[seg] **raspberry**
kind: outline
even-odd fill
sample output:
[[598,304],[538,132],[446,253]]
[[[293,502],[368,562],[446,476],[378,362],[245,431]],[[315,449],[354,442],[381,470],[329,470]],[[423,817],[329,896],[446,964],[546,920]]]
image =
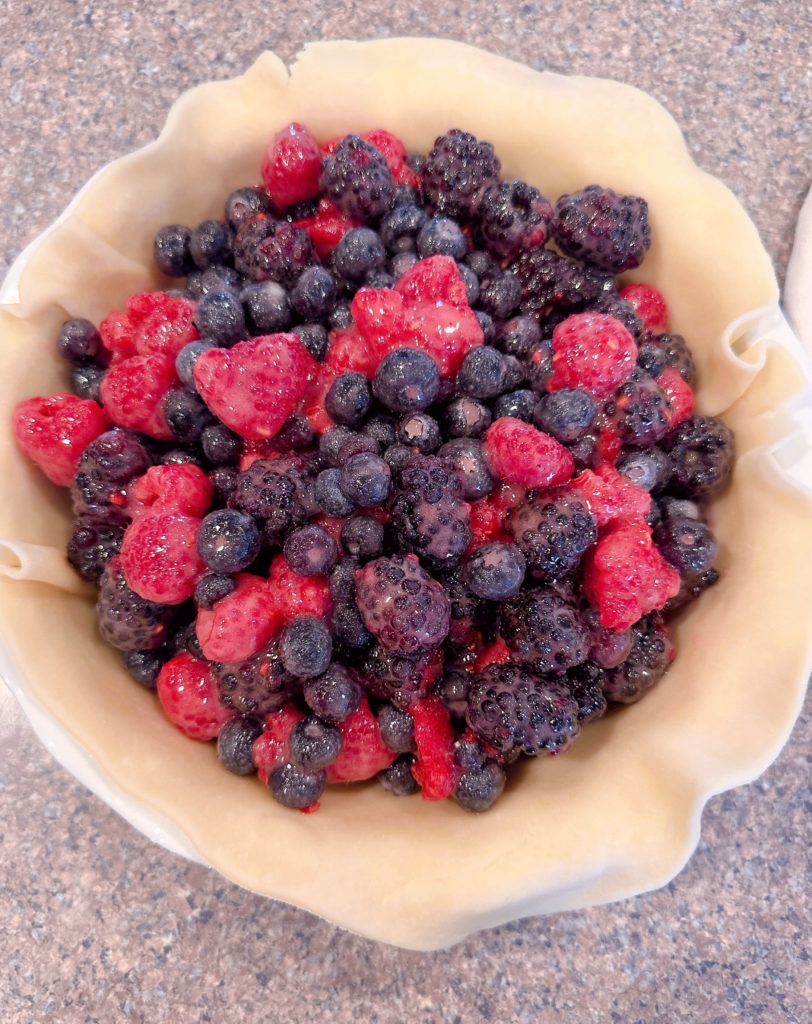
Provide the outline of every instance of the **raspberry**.
[[665,445],[670,455],[672,467],[670,490],[679,496],[692,497],[717,491],[725,485],[733,469],[735,454],[734,436],[726,425],[713,417],[693,416],[683,421],[669,437]]
[[468,724],[476,736],[504,755],[522,752],[533,757],[543,751],[553,754],[562,753],[578,735],[578,706],[565,686],[555,683],[544,683],[516,664],[491,665],[476,676],[469,692]]
[[583,555],[597,540],[597,521],[583,500],[566,491],[558,494],[538,495],[532,492],[525,502],[510,511],[505,518],[505,527],[526,559],[528,570],[534,575],[551,581],[568,575],[576,569]]
[[445,255],[438,255],[420,260],[408,271],[399,278],[395,285],[395,291],[408,303],[442,303],[463,308],[468,306],[467,290],[456,261],[452,257]]
[[185,652],[169,660],[160,671],[157,682],[157,696],[168,719],[189,738],[206,741],[216,738],[222,727],[233,715],[233,711],[222,706],[217,698],[217,687],[211,668],[207,663]]
[[252,745],[252,759],[257,768],[257,773],[260,780],[267,785],[271,774],[275,769],[290,761],[289,738],[295,726],[306,716],[293,705],[289,704],[265,717],[265,729]]
[[343,237],[348,231],[361,225],[360,221],[344,214],[341,209],[326,197],[322,197],[319,201],[315,214],[294,220],[294,226],[306,231],[318,256],[322,261],[326,261]]
[[397,533],[400,549],[416,553],[429,566],[436,569],[451,568],[460,560],[470,541],[470,508],[459,496],[461,487],[452,463],[437,456],[413,456],[399,474],[399,490],[392,508],[392,524]]
[[637,347],[630,333],[618,320],[607,314],[588,312],[572,315],[554,328],[553,335],[553,372],[547,384],[548,390],[553,391],[568,388],[581,388],[598,397],[608,395],[628,379],[635,367]]
[[569,313],[595,302],[601,294],[613,287],[611,279],[549,249],[539,248],[523,252],[509,269],[519,280],[521,287],[520,312],[525,316],[544,321],[554,313]]
[[210,410],[230,428],[245,438],[260,439],[273,437],[281,428],[305,393],[318,368],[317,363],[293,334],[275,334],[251,339],[239,343],[230,349],[211,349],[201,354],[195,366],[194,377],[197,388]]
[[671,406],[670,415],[670,428],[672,429],[690,416],[694,405],[694,395],[692,387],[675,367],[668,366],[655,378],[658,386],[666,396]]
[[292,287],[303,270],[314,262],[313,246],[309,236],[305,230],[286,221],[277,221],[261,214],[244,222],[239,229],[234,240],[234,257],[236,269],[252,281],[274,280],[288,289]]
[[236,576],[236,588],[231,594],[218,601],[210,610],[198,608],[196,632],[203,653],[208,660],[232,664],[246,661],[263,649],[278,632],[282,624],[282,618],[275,597],[266,580],[248,573],[241,573]]
[[356,135],[348,135],[339,141],[331,154],[325,157],[320,182],[322,190],[348,215],[363,221],[376,221],[391,207],[394,194],[394,184],[391,171],[384,156],[372,145]]
[[676,656],[667,628],[659,615],[654,614],[641,619],[633,628],[633,645],[628,658],[618,667],[607,672],[603,684],[604,694],[612,702],[628,704],[638,700],[661,679]]
[[329,619],[333,606],[329,583],[324,577],[304,577],[293,571],[284,555],[278,553],[272,561],[269,573],[268,586],[274,597],[276,605],[284,621],[289,622],[301,615],[309,614],[324,620]]
[[436,362],[442,378],[451,378],[456,374],[466,353],[472,348],[484,344],[483,331],[475,314],[470,308],[442,303],[418,302],[410,305],[407,310],[409,346],[429,354]]
[[503,483],[497,485],[488,496],[471,504],[471,521],[472,539],[468,550],[472,551],[486,543],[497,542],[509,542],[513,538],[503,529],[503,520],[508,510],[521,502],[524,496],[524,489]]
[[160,440],[171,440],[175,437],[167,422],[163,409],[164,398],[177,383],[174,360],[171,356],[156,354],[152,355],[137,355],[123,360],[113,365],[105,376],[100,386],[100,394],[105,411],[114,423]]
[[558,441],[527,423],[512,417],[503,417],[493,423],[485,433],[484,450],[491,472],[502,481],[527,487],[545,488],[565,482],[574,472],[574,463],[571,455]]
[[174,615],[174,609],[142,598],[128,587],[118,556],[114,556],[108,561],[100,580],[100,588],[96,606],[100,636],[107,642],[122,651],[152,650],[164,644]]
[[612,400],[607,404],[606,411],[610,421],[617,432],[622,444],[645,448],[653,446],[665,436],[672,424],[673,410],[668,398],[651,377],[641,369],[635,369],[629,378],[619,387]]
[[190,464],[153,466],[131,484],[128,490],[127,511],[133,517],[149,512],[177,513],[195,518],[202,518],[211,505],[213,494],[213,486],[208,476],[197,466]]
[[144,599],[171,605],[178,604],[192,596],[197,578],[206,570],[197,550],[197,536],[201,523],[200,519],[174,513],[151,513],[137,517],[127,529],[121,546],[121,564],[129,586]]
[[568,490],[575,493],[585,503],[596,520],[599,527],[603,527],[612,521],[618,519],[645,520],[651,512],[651,498],[647,491],[636,485],[628,478],[607,464],[603,464],[594,471],[585,470],[572,480],[568,486]]
[[398,708],[408,708],[414,700],[426,694],[442,675],[443,659],[440,650],[435,650],[417,657],[407,657],[391,651],[380,645],[375,645],[365,657],[361,669],[366,689],[374,696],[391,701]]
[[294,682],[293,678],[285,669],[281,661],[278,642],[274,640],[261,651],[244,661],[234,664],[217,663],[214,668],[219,690],[219,699],[222,704],[240,714],[255,714],[265,716],[280,709],[289,701]]
[[601,625],[614,630],[626,629],[647,613],[660,608],[680,590],[680,576],[663,558],[652,541],[651,530],[646,523],[619,520],[600,539],[595,549],[585,557],[583,588],[588,600],[599,609]]
[[668,326],[668,315],[666,303],[662,295],[657,289],[650,285],[642,283],[632,283],[621,289],[618,295],[633,306],[636,314],[642,322],[645,330],[656,332],[666,331]]
[[483,188],[499,180],[500,164],[490,143],[479,142],[472,134],[455,129],[437,138],[421,169],[421,183],[423,195],[428,205],[436,212],[453,217],[473,217],[477,211]]
[[377,355],[372,351],[357,327],[353,327],[332,332],[328,351],[323,364],[323,369],[333,375],[330,380],[346,372],[358,372],[368,378],[372,377],[378,364]]
[[438,696],[431,696],[417,701],[411,705],[410,712],[414,720],[414,734],[417,751],[416,761],[412,768],[414,777],[421,787],[421,795],[424,800],[435,801],[447,798],[453,791],[460,773],[454,764],[453,749],[455,733],[450,720],[449,712]]
[[413,554],[404,557],[380,558],[370,562],[356,573],[357,604],[365,625],[388,650],[405,655],[418,655],[426,649],[439,646],[448,634],[450,615],[450,603],[441,585],[425,572]]
[[69,561],[83,579],[95,582],[100,578],[108,561],[119,552],[127,523],[126,517],[112,510],[102,514],[86,514],[78,516],[74,522],[72,534],[67,547],[67,556]]
[[145,448],[134,435],[120,428],[115,428],[102,434],[88,445],[80,457],[72,490],[73,505],[76,512],[110,509],[123,509],[127,503],[127,487],[133,479],[146,472],[150,465],[150,457]]
[[261,173],[263,183],[276,207],[280,209],[313,197],[319,193],[319,179],[321,171],[321,154],[318,144],[309,131],[302,125],[294,122],[277,132],[268,148],[263,161]]
[[512,180],[490,185],[483,193],[478,210],[478,229],[485,247],[499,259],[512,260],[525,251],[539,247],[547,240],[554,215],[553,206],[537,189],[521,180]]
[[639,266],[651,244],[651,233],[648,221],[648,205],[645,200],[634,196],[620,196],[610,189],[592,185],[579,192],[560,197],[556,205],[554,233],[557,244],[568,255],[582,260],[602,270],[615,274]]
[[585,661],[587,656],[587,634],[576,609],[551,589],[541,588],[524,591],[500,607],[500,626],[502,636],[516,661],[539,673],[563,672]]
[[134,327],[126,311],[113,311],[102,320],[99,325],[99,333],[104,347],[116,358],[127,358],[135,355]]
[[400,138],[383,129],[376,129],[360,134],[362,138],[376,148],[386,161],[396,185],[407,185],[414,188],[418,187],[419,181],[416,174],[406,162],[407,158],[407,152],[404,144]]
[[106,416],[97,403],[68,394],[58,393],[47,397],[37,397],[22,401],[15,408],[13,415],[13,427],[16,441],[23,453],[40,468],[53,483],[62,486],[69,486],[73,479],[83,451],[110,426]]
[[195,303],[185,298],[175,298],[162,291],[135,294],[127,301],[127,313],[133,328],[133,342],[138,355],[163,355],[175,358],[183,347],[200,336],[193,322],[196,308]]
[[505,664],[512,661],[512,653],[500,635],[495,641],[482,649],[476,658],[473,663],[473,670],[478,673],[483,671],[490,665],[498,665]]
[[381,738],[376,719],[369,707],[366,697],[362,696],[360,706],[338,725],[342,741],[341,751],[336,759],[326,770],[328,782],[333,783],[363,781],[372,778],[380,771],[388,767],[395,760],[396,754],[388,749]]

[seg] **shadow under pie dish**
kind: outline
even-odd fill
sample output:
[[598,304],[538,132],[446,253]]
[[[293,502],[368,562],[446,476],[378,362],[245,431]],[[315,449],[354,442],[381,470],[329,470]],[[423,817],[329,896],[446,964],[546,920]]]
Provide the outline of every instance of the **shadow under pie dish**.
[[[151,835],[168,825],[174,845],[255,891],[299,905],[365,935],[416,948],[440,947],[484,926],[521,916],[604,902],[663,884],[681,867],[697,840],[700,809],[709,795],[751,779],[777,754],[799,708],[809,664],[809,585],[803,567],[810,548],[809,499],[782,469],[798,441],[789,407],[806,389],[802,364],[780,320],[774,275],[754,229],[728,190],[692,165],[676,126],[652,99],[616,83],[541,74],[457,44],[428,40],[394,40],[365,44],[318,44],[307,48],[290,73],[268,53],[240,80],[203,86],[179,99],[158,142],[100,172],[13,271],[3,296],[2,346],[5,374],[2,456],[7,483],[0,519],[4,556],[17,578],[0,580],[4,675],[17,693],[90,758],[97,790]],[[736,433],[739,455],[733,483],[712,505],[712,526],[722,541],[723,578],[676,626],[679,660],[644,702],[590,726],[567,756],[524,767],[521,779],[486,816],[469,818],[453,807],[394,800],[370,787],[333,790],[317,815],[301,818],[271,804],[266,793],[222,772],[211,748],[190,743],[162,718],[151,696],[130,684],[116,656],[96,636],[91,602],[62,567],[69,522],[67,504],[19,457],[7,429],[11,407],[22,397],[65,387],[51,343],[66,316],[98,320],[132,294],[159,284],[152,268],[152,239],[159,226],[217,216],[221,197],[255,177],[268,138],[293,119],[306,124],[321,138],[384,126],[402,137],[411,150],[426,152],[437,135],[455,124],[493,142],[506,174],[522,177],[552,198],[596,180],[649,201],[654,242],[642,269],[626,276],[656,284],[669,300],[672,328],[689,338],[699,369],[698,409],[722,417]],[[222,123],[229,123],[230,148],[221,146]]]

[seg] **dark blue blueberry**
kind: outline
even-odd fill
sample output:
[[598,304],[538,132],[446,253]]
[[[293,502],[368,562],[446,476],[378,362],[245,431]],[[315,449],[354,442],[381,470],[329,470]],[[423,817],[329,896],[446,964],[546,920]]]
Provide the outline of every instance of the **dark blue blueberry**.
[[200,576],[196,584],[194,594],[194,601],[198,608],[210,609],[220,600],[230,595],[236,588],[236,582],[231,576],[215,572],[207,572]]
[[362,432],[375,439],[383,450],[396,443],[397,438],[395,421],[391,417],[384,414],[377,414],[369,418],[362,428]]
[[395,282],[411,269],[417,263],[418,259],[416,253],[408,252],[402,252],[392,257],[389,263],[390,272]]
[[199,340],[187,343],[176,356],[175,367],[177,374],[183,384],[189,389],[196,390],[193,374],[194,368],[201,354],[206,351],[217,346],[214,341]]
[[320,437],[318,447],[319,455],[323,464],[335,467],[340,464],[339,455],[343,443],[349,438],[355,436],[353,431],[348,426],[338,425],[324,431]]
[[359,560],[351,556],[339,561],[330,574],[330,589],[331,595],[336,603],[355,601],[355,574],[361,565]]
[[372,400],[368,378],[357,372],[347,372],[339,376],[334,380],[325,397],[325,410],[336,423],[352,427],[360,425],[369,410]]
[[291,311],[288,293],[279,282],[269,281],[251,282],[242,289],[241,298],[245,308],[249,327],[254,335],[261,335],[286,331],[291,322]]
[[388,703],[384,703],[378,713],[378,726],[382,741],[392,751],[396,753],[409,753],[416,750],[414,730],[414,720],[408,712]]
[[201,435],[200,441],[203,452],[210,463],[216,466],[232,464],[238,461],[243,451],[244,445],[243,439],[233,432],[222,423],[215,423],[205,428]]
[[59,353],[65,360],[74,365],[79,366],[93,363],[102,348],[101,338],[95,327],[89,320],[78,318],[64,321],[57,340],[57,348]]
[[312,715],[301,720],[294,726],[289,739],[289,748],[293,761],[308,772],[316,771],[325,768],[337,758],[342,746],[342,739],[339,730]]
[[232,227],[236,231],[244,221],[259,214],[271,214],[273,209],[270,197],[263,190],[252,187],[243,187],[232,192],[225,201],[224,212],[225,219]]
[[158,461],[162,465],[194,465],[203,468],[204,461],[199,451],[180,448],[175,448],[161,454]]
[[322,675],[306,681],[303,688],[303,695],[305,702],[314,714],[325,722],[336,724],[342,721],[358,708],[362,694],[361,687],[346,667],[334,661]]
[[207,220],[198,225],[191,234],[189,249],[192,259],[197,267],[204,270],[210,267],[230,264],[233,258],[232,247],[232,233],[229,227],[224,222],[216,220]]
[[482,401],[466,396],[462,396],[452,400],[446,407],[444,414],[444,424],[445,432],[450,438],[461,437],[479,437],[486,431],[492,420],[492,415],[490,410]]
[[224,465],[215,467],[209,474],[214,490],[214,505],[225,505],[236,489],[239,476],[239,472],[236,467]]
[[315,359],[322,361],[327,353],[329,342],[328,330],[322,324],[309,323],[293,327],[292,331],[299,339],[302,344]]
[[124,658],[127,669],[134,680],[147,689],[152,690],[156,688],[157,678],[167,658],[167,652],[160,648],[156,650],[145,650],[129,651],[125,653]]
[[[464,670],[446,670],[438,682],[436,689],[437,694],[454,717],[464,719],[467,703],[468,692],[472,681],[472,674]],[[464,741],[460,739],[455,742],[455,760],[461,761],[465,758],[456,758],[456,748]]]
[[511,273],[501,271],[481,281],[480,285],[479,306],[497,321],[507,320],[513,313],[521,300],[522,294],[521,285],[517,277]]
[[474,250],[466,255],[464,259],[465,264],[475,273],[480,282],[481,282],[499,273],[501,269],[500,265],[490,253],[480,250]]
[[706,524],[689,517],[673,517],[660,524],[654,531],[654,540],[663,556],[680,574],[684,579],[693,580],[710,568],[718,552],[718,547],[715,537]]
[[495,402],[493,408],[494,419],[508,416],[532,423],[536,400],[536,396],[531,390],[521,389],[500,396]]
[[529,377],[525,363],[515,356],[508,354],[504,354],[503,359],[505,367],[505,379],[503,391],[508,392],[519,389],[529,381]]
[[670,459],[660,448],[653,447],[642,451],[628,451],[623,454],[617,465],[617,469],[637,486],[652,493],[662,490],[667,483],[671,472]]
[[384,789],[396,796],[407,796],[414,795],[419,792],[420,787],[411,771],[414,759],[410,754],[396,759],[389,767],[380,771],[377,777]]
[[195,264],[190,251],[190,245],[192,233],[189,228],[179,224],[172,224],[162,227],[156,234],[153,245],[153,256],[155,264],[162,273],[170,277],[186,277],[194,268]]
[[542,342],[541,332],[538,322],[530,317],[519,316],[511,319],[502,324],[497,332],[495,343],[498,348],[505,353],[515,356],[520,359],[526,358],[532,350],[538,347]]
[[192,298],[197,299],[210,292],[229,292],[239,296],[244,285],[245,280],[243,276],[231,266],[212,266],[205,270],[190,274],[187,280],[187,290]]
[[393,207],[402,206],[413,206],[418,204],[420,198],[416,189],[409,185],[398,185],[395,190],[393,202]]
[[474,438],[462,437],[450,440],[441,447],[438,454],[452,463],[456,471],[462,490],[462,497],[467,501],[473,501],[485,496],[493,490],[495,482],[488,468],[481,442]]
[[435,451],[439,445],[441,440],[439,425],[435,419],[426,413],[416,412],[404,417],[398,425],[398,440],[403,444],[409,447],[418,449],[424,455]]
[[163,411],[168,425],[176,439],[183,443],[193,443],[199,440],[205,427],[213,422],[214,417],[198,394],[186,388],[177,388],[168,392],[163,401]]
[[100,385],[107,372],[107,368],[99,364],[89,363],[85,365],[73,367],[71,371],[71,389],[78,397],[95,401],[100,401]]
[[386,260],[386,254],[380,236],[370,228],[356,228],[345,232],[331,256],[331,266],[335,274],[344,281],[355,282],[363,280],[370,271],[383,266]]
[[311,523],[294,530],[288,535],[283,548],[285,556],[294,572],[303,576],[314,576],[325,575],[334,567],[338,554],[336,542],[330,534],[320,526]]
[[395,474],[410,461],[414,454],[411,448],[401,444],[395,444],[388,447],[383,454],[384,459],[390,467],[393,474]]
[[252,755],[252,743],[263,733],[264,727],[261,719],[254,716],[247,715],[233,717],[223,725],[217,739],[217,755],[220,762],[227,770],[237,775],[244,776],[252,774],[256,771]]
[[242,301],[231,292],[209,292],[198,300],[195,323],[203,338],[224,347],[229,347],[246,337],[246,327]]
[[465,566],[465,576],[469,589],[477,596],[485,600],[496,601],[507,601],[518,593],[523,583],[526,569],[525,559],[521,551],[514,544],[492,543],[478,548],[470,557]]
[[506,368],[503,355],[497,349],[487,346],[471,348],[466,354],[459,369],[457,380],[458,390],[474,398],[486,399],[496,397],[504,388],[506,376]]
[[587,392],[577,389],[565,389],[544,395],[539,401],[534,411],[534,423],[537,428],[564,443],[572,443],[577,441],[587,432],[594,422],[597,414],[597,407],[595,401]]
[[329,631],[323,620],[310,616],[298,616],[285,627],[280,638],[280,652],[283,665],[290,674],[298,678],[311,678],[319,676],[327,670],[332,656],[332,639]]
[[363,508],[377,507],[385,501],[391,490],[391,470],[387,463],[379,456],[369,452],[364,452],[351,457],[340,470],[340,487],[346,497],[356,505]]
[[330,313],[336,298],[336,283],[334,277],[325,267],[314,265],[303,270],[290,294],[290,303],[295,312],[305,321],[320,321]]
[[392,288],[394,281],[394,277],[383,267],[372,269],[365,277],[362,286],[374,289],[387,289]]
[[[462,772],[476,770],[484,765],[486,758],[484,748],[477,739],[464,735],[457,738],[453,743],[452,754],[454,763]],[[450,687],[452,696],[459,698],[460,692],[464,687],[464,696],[462,700],[452,699],[451,703],[457,706],[462,702],[463,706],[457,713],[460,717],[464,717],[467,695],[473,680],[472,673],[458,671],[449,674],[456,678]],[[448,703],[447,698],[443,696],[444,702]],[[460,677],[468,677],[463,682]]]
[[543,340],[540,345],[533,349],[526,360],[527,374],[530,387],[540,395],[546,392],[546,386],[552,371],[552,349],[551,340]]
[[495,324],[492,316],[483,310],[477,309],[474,312],[483,334],[483,340],[485,344],[492,344],[495,336]]
[[436,216],[427,220],[419,230],[416,240],[418,254],[422,259],[437,255],[447,255],[457,260],[462,259],[467,253],[467,239],[457,222],[448,217]]
[[341,470],[334,468],[324,470],[318,474],[315,484],[315,500],[320,509],[327,515],[343,517],[351,514],[355,508],[354,503],[346,497],[341,488]]
[[415,204],[407,203],[396,206],[383,217],[380,226],[380,232],[381,238],[387,250],[394,255],[407,252],[413,252],[416,248],[416,237],[428,218],[425,211]]
[[426,409],[437,397],[440,385],[438,366],[431,357],[424,353],[410,348],[399,348],[390,353],[381,361],[373,379],[373,394],[382,404],[394,412],[402,413]]
[[341,445],[337,458],[337,463],[339,467],[343,466],[350,458],[363,452],[370,452],[376,455],[380,453],[380,446],[376,439],[364,433],[353,433],[350,437],[346,438]]
[[292,451],[307,451],[312,445],[315,438],[315,432],[307,417],[293,412],[288,418],[274,438],[274,444],[281,451],[287,452]]
[[348,554],[362,561],[367,561],[383,554],[384,548],[384,527],[382,523],[372,517],[361,515],[354,515],[346,520],[342,526],[340,533],[340,537],[342,545]]
[[676,498],[666,496],[658,499],[657,503],[663,520],[674,518],[686,517],[700,521],[703,521],[703,516],[699,507],[695,502],[688,499]]
[[482,768],[470,770],[461,775],[452,795],[459,806],[464,809],[473,812],[482,812],[488,810],[499,797],[504,790],[506,778],[503,768],[494,760],[488,760]]
[[335,603],[332,618],[332,623],[337,642],[344,647],[356,651],[368,648],[372,643],[373,637],[364,624],[354,600]]
[[326,776],[325,771],[307,772],[293,764],[285,764],[273,770],[269,779],[269,786],[274,799],[287,808],[301,810],[314,804],[322,794],[326,785]]
[[458,269],[466,288],[468,304],[473,306],[479,298],[480,288],[479,280],[473,270],[465,264],[459,264]]
[[203,520],[198,533],[197,544],[198,551],[206,566],[215,572],[228,574],[240,571],[249,565],[259,554],[262,539],[253,518],[233,510],[223,509],[209,513]]

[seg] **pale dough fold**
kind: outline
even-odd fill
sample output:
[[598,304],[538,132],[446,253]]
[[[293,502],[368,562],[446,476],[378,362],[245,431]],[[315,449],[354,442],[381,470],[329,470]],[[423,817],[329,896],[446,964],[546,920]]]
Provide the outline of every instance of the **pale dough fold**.
[[[434,949],[475,930],[526,915],[602,903],[661,885],[678,871],[697,843],[701,809],[710,795],[752,779],[777,755],[799,710],[811,659],[812,498],[790,482],[781,468],[799,443],[789,408],[806,387],[798,358],[781,345],[776,280],[753,225],[728,189],[693,165],[675,122],[651,97],[615,82],[540,73],[463,45],[439,40],[394,39],[368,43],[322,43],[308,46],[290,72],[269,52],[238,80],[201,86],[179,98],[158,141],[100,171],[9,277],[0,318],[0,473],[5,484],[0,504],[0,560],[19,576],[26,552],[37,565],[36,582],[0,576],[0,632],[18,683],[82,745],[118,789],[177,824],[206,861],[241,885],[298,905],[367,936],[409,947]],[[732,487],[713,507],[713,525],[721,539],[724,580],[685,615],[677,629],[680,656],[664,682],[641,703],[590,726],[568,755],[523,765],[520,780],[486,816],[470,816],[453,805],[394,799],[375,786],[331,788],[316,815],[300,816],[276,806],[259,784],[231,776],[218,766],[213,747],[190,742],[166,722],[151,696],[130,681],[116,654],[96,637],[92,600],[77,595],[61,561],[41,549],[62,549],[69,532],[68,501],[21,459],[9,434],[10,409],[23,397],[65,388],[64,371],[54,354],[53,337],[66,314],[97,319],[138,289],[161,283],[150,266],[152,236],[159,225],[218,216],[225,193],[255,180],[264,147],[274,131],[295,118],[322,136],[383,126],[402,136],[410,148],[426,150],[437,134],[456,125],[494,142],[506,175],[524,176],[551,198],[594,181],[648,198],[655,241],[643,268],[628,277],[653,282],[667,294],[673,329],[687,335],[700,367],[700,410],[720,414],[736,430],[741,453]]]

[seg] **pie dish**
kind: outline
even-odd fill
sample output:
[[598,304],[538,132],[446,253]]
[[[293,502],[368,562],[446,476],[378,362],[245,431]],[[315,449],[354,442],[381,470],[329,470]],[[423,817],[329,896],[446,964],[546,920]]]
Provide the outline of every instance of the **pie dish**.
[[[2,292],[0,365],[7,383],[0,400],[0,459],[6,483],[0,509],[0,670],[47,735],[51,749],[117,809],[153,837],[258,892],[294,903],[364,935],[416,949],[444,946],[479,928],[524,916],[602,903],[661,885],[678,871],[697,842],[701,808],[710,795],[754,778],[776,756],[799,710],[812,655],[809,621],[812,495],[791,472],[806,442],[793,416],[808,391],[803,352],[781,318],[773,270],[752,224],[727,188],[694,167],[676,125],[651,98],[615,82],[541,74],[454,42],[407,39],[309,45],[289,73],[275,56],[265,53],[241,79],[199,87],[178,100],[158,141],[102,170],[61,217],[16,263]],[[68,504],[21,459],[7,425],[16,400],[61,384],[52,340],[65,316],[99,319],[133,292],[156,286],[150,253],[155,229],[168,222],[193,223],[216,213],[218,197],[251,180],[267,138],[292,119],[308,124],[320,138],[385,125],[416,149],[427,150],[436,134],[455,124],[493,141],[507,170],[555,196],[595,179],[648,199],[655,242],[640,274],[667,295],[674,329],[689,339],[699,367],[698,409],[724,418],[737,434],[739,458],[733,484],[713,506],[712,523],[722,542],[723,580],[676,627],[682,655],[660,687],[643,703],[596,724],[567,758],[547,761],[483,818],[466,816],[453,807],[394,801],[366,786],[338,792],[317,816],[293,816],[219,769],[213,749],[189,743],[162,718],[149,694],[131,685],[113,652],[95,636],[91,596],[68,570],[61,553],[69,531]]]

